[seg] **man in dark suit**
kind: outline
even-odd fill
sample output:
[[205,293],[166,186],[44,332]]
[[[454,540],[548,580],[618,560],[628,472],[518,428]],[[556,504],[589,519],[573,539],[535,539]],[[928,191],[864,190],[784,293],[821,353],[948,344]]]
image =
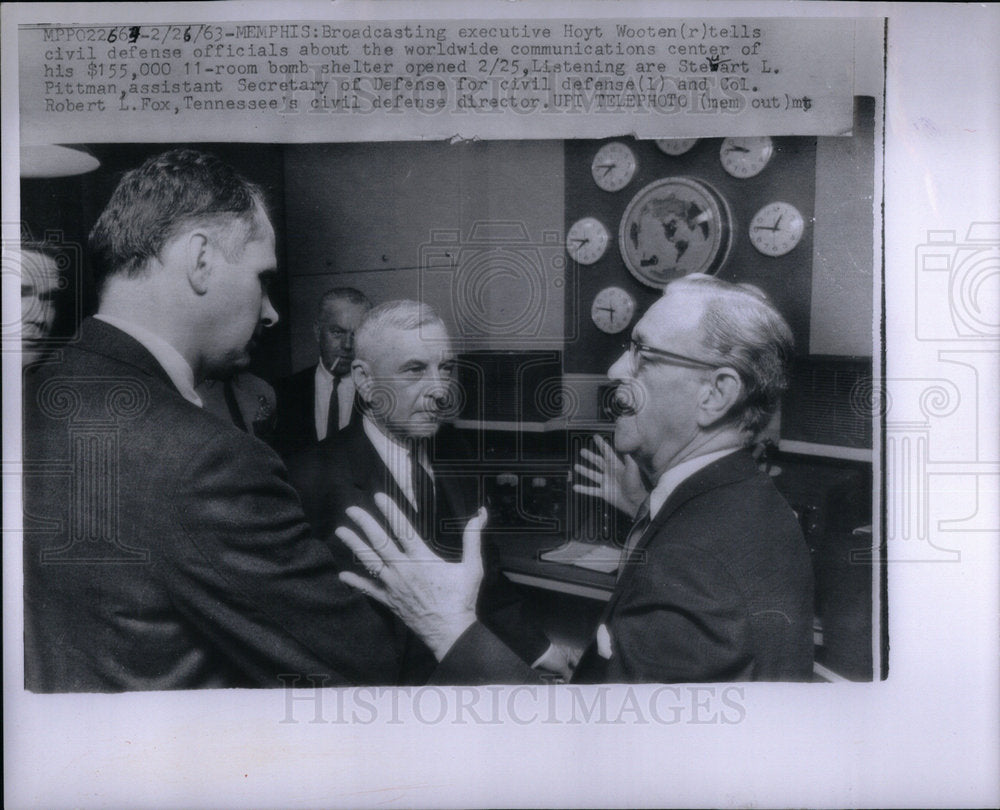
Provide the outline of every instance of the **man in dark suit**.
[[[344,430],[288,461],[292,483],[300,493],[307,517],[319,537],[329,537],[334,555],[342,557],[344,567],[360,571],[352,555],[333,535],[334,528],[347,521],[347,508],[360,507],[375,513],[375,493],[386,493],[423,537],[430,537],[435,554],[445,561],[461,558],[462,530],[483,501],[477,479],[458,449],[462,444],[455,431],[441,422],[455,394],[452,389],[455,358],[445,325],[430,307],[417,301],[389,301],[370,310],[356,332],[356,354],[352,371],[362,410]],[[479,597],[479,614],[526,662],[552,666],[557,660],[558,648],[553,648],[528,615],[523,594],[499,573],[494,545],[484,542],[486,576]]]
[[364,315],[372,306],[371,302],[361,291],[348,287],[337,287],[326,291],[320,299],[313,327],[313,333],[319,347],[319,363],[279,380],[275,386],[277,401],[277,418],[273,444],[283,457],[314,444],[346,427],[353,412],[355,390],[351,374],[351,364],[354,358],[354,334]]
[[[623,552],[616,587],[573,677],[574,682],[703,682],[745,680],[808,680],[812,669],[812,576],[809,555],[795,517],[766,475],[758,470],[747,448],[777,407],[793,345],[788,326],[759,290],[705,276],[691,276],[672,283],[634,328],[629,347],[608,371],[618,385],[619,414],[615,426],[615,448],[630,455],[652,488],[639,511]],[[534,677],[472,613],[465,609],[465,630],[444,653],[434,679],[450,683],[472,683]],[[369,521],[363,527],[373,547],[343,528],[337,532],[379,575],[375,582],[350,573],[343,578],[403,613],[407,608],[411,587],[399,573],[408,570],[407,557],[421,552],[413,542],[402,552],[386,545],[378,526]],[[476,586],[476,573],[467,554],[454,573],[455,612],[469,601],[467,590]],[[591,476],[600,481],[612,473],[610,463]]]
[[[412,640],[383,609],[343,584],[326,544],[312,536],[279,458],[264,443],[205,411],[194,386],[205,377],[224,377],[247,366],[255,329],[278,320],[266,290],[276,267],[274,234],[260,190],[213,157],[190,149],[161,154],[124,176],[91,233],[92,262],[99,289],[99,313],[83,322],[80,339],[27,379],[24,442],[24,528],[25,686],[37,692],[142,690],[283,685],[282,676],[317,676],[325,685],[398,682]],[[410,577],[426,584],[424,605],[409,619],[419,629],[418,613],[426,617],[424,637],[453,637],[453,620],[435,608],[437,567],[421,566]]]

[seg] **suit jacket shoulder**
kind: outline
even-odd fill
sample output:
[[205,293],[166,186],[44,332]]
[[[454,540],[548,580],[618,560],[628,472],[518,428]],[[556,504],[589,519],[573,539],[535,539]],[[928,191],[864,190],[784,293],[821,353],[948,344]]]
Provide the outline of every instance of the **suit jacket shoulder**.
[[580,679],[636,681],[807,680],[812,669],[812,575],[808,552],[793,513],[764,474],[758,472],[749,455],[741,452],[719,460],[682,483],[669,498],[640,541],[611,598],[603,620],[609,640],[599,652],[595,643],[581,662]]
[[34,691],[106,691],[234,686],[282,686],[281,675],[317,674],[332,684],[396,682],[400,639],[366,599],[342,584],[327,548],[311,536],[281,462],[266,445],[184,400],[149,353],[140,344],[106,323],[87,321],[79,345],[67,349],[62,360],[34,376],[26,395],[25,471],[25,684]]

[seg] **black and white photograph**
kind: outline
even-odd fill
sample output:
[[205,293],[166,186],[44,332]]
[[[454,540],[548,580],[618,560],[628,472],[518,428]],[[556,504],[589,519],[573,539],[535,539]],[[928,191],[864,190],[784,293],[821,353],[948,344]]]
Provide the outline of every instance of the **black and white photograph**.
[[[976,21],[997,32],[1000,16],[983,8],[927,9],[908,29],[892,4],[874,14],[851,4],[719,4],[475,4],[391,2],[277,8],[250,4],[6,4],[4,11],[4,601],[5,765],[9,806],[740,806],[989,806],[995,801],[997,533],[998,144],[995,78],[979,75],[977,111],[950,101],[941,113],[906,108],[920,94],[903,67],[930,72],[913,50],[918,33],[939,24],[943,43]],[[940,773],[939,746],[956,733],[967,737]],[[960,150],[952,177],[931,161],[946,146]]]

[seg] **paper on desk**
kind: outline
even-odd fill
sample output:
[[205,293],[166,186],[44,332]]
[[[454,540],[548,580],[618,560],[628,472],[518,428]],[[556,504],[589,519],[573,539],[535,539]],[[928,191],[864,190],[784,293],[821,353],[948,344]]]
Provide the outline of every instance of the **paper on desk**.
[[542,554],[541,560],[569,564],[589,570],[605,573],[612,573],[618,569],[620,561],[621,549],[610,545],[596,545],[579,541],[571,541],[565,545]]

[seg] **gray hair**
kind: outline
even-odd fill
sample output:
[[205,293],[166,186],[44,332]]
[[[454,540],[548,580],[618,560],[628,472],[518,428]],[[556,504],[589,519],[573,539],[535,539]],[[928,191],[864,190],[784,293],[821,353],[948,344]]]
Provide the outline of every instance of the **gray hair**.
[[324,310],[328,303],[335,301],[342,300],[354,305],[364,308],[366,311],[371,309],[373,305],[372,301],[362,292],[352,287],[335,287],[327,290],[322,294],[317,305],[316,318],[317,321],[321,321]]
[[443,324],[442,320],[432,307],[419,301],[401,299],[386,302],[372,308],[367,314],[355,333],[355,354],[357,358],[368,360],[372,353],[381,342],[384,331],[388,329],[407,330],[415,330],[431,324]]
[[765,428],[774,413],[787,386],[788,366],[794,354],[794,340],[790,327],[762,290],[750,284],[736,284],[702,274],[693,274],[671,282],[669,288],[698,290],[704,303],[701,325],[703,347],[708,350],[711,362],[736,369],[743,384],[743,397],[731,413],[740,429],[748,434],[748,441]]

